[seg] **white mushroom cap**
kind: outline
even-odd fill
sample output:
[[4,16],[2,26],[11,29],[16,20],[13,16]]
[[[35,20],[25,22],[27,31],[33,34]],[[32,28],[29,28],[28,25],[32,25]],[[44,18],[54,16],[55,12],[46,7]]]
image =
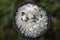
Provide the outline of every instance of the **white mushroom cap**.
[[[16,14],[15,19],[16,19],[16,25],[17,25],[17,27],[21,33],[25,35],[24,35],[29,37],[30,36],[30,37],[33,37],[34,38],[42,34],[41,33],[43,33],[47,29],[47,25],[48,25],[48,16],[46,15],[48,13],[42,7],[38,7],[37,5],[31,4],[30,3],[26,4],[18,8],[18,10]],[[22,12],[24,12],[25,14],[22,16]],[[33,19],[34,18],[34,14],[36,18],[35,19]],[[27,16],[29,20],[26,19]],[[27,20],[25,21],[25,20]],[[23,19],[23,20],[22,19]],[[26,22],[27,21],[27,22]],[[34,22],[35,21],[35,22]]]

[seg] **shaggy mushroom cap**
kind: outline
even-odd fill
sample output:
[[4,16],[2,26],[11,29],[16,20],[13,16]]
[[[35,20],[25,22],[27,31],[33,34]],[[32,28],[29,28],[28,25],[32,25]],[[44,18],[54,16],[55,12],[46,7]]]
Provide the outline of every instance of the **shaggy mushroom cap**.
[[27,3],[29,4],[25,4],[19,7],[16,13],[15,18],[17,27],[22,34],[27,37],[30,37],[35,38],[42,34],[48,27],[47,24],[48,26],[48,18],[47,13],[42,7],[36,6],[38,5]]

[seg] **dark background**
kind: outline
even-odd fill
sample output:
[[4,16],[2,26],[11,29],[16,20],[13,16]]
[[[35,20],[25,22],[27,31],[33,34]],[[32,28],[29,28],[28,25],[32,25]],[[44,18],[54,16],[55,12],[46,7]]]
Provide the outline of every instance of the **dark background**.
[[39,40],[60,40],[60,0],[0,0],[0,40],[28,40],[25,38],[20,36],[16,31],[13,26],[12,22],[12,18],[13,16],[12,15],[14,12],[16,5],[26,2],[33,2],[37,4],[38,5],[42,5],[43,6],[48,10],[51,17],[51,25],[49,31],[43,36],[38,39]]

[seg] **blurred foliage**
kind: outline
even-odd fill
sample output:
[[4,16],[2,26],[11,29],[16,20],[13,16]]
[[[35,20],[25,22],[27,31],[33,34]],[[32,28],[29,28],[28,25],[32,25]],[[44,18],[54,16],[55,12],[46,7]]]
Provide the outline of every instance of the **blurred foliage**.
[[[15,7],[16,3],[20,2],[18,3],[23,2],[24,2],[28,1],[26,2],[30,1],[36,3],[36,4],[44,6],[49,12],[49,13],[51,17],[51,28],[50,26],[51,30],[48,30],[51,32],[48,32],[48,34],[38,39],[41,40],[60,40],[59,36],[60,38],[60,0],[0,0],[0,40],[26,40],[26,38],[20,36],[16,31],[13,26],[12,21],[12,19],[13,15],[12,17]],[[52,37],[52,35],[53,35],[53,36]],[[45,36],[46,36],[46,37],[45,38]]]

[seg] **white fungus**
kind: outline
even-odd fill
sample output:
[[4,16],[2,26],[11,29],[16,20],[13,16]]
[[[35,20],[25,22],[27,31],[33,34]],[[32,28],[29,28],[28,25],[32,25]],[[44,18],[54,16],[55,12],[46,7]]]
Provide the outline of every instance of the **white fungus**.
[[[48,16],[46,14],[48,13],[41,7],[39,7],[36,5],[28,3],[29,4],[22,5],[24,6],[19,7],[15,17],[17,27],[21,33],[25,35],[25,36],[29,36],[34,38],[40,35],[41,35],[42,31],[43,33],[46,28],[47,30],[48,20]],[[23,15],[22,16],[22,14],[23,14]]]

